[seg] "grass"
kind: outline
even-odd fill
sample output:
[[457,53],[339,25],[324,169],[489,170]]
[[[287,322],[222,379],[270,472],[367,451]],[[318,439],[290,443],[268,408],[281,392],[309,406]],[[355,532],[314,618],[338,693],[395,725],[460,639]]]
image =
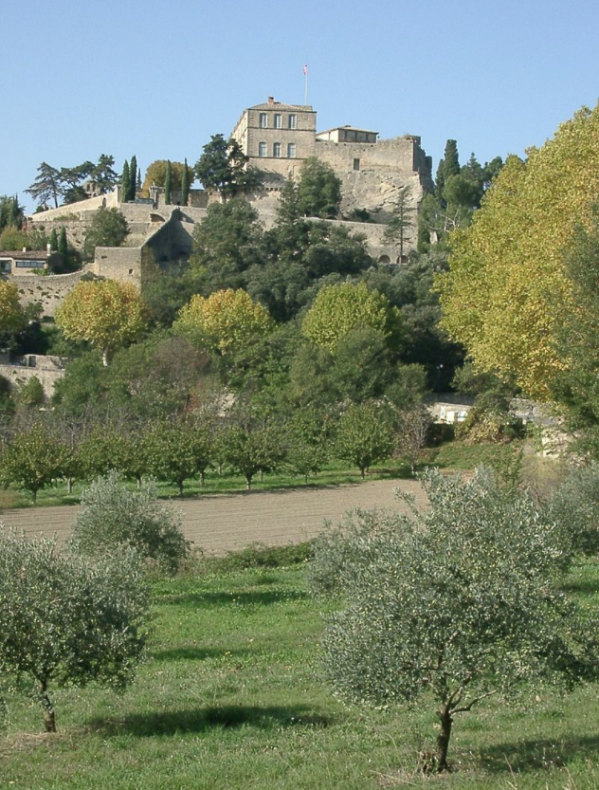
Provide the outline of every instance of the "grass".
[[[306,592],[303,567],[308,547],[278,550],[265,561],[260,552],[246,553],[244,570],[234,560],[210,560],[174,579],[154,582],[153,635],[148,660],[140,669],[137,681],[125,695],[97,689],[66,689],[55,693],[58,734],[42,735],[39,708],[23,698],[8,698],[10,717],[7,730],[0,738],[0,788],[10,790],[215,790],[363,790],[400,787],[512,790],[587,790],[599,786],[597,762],[599,703],[597,688],[580,689],[567,698],[543,691],[525,706],[509,708],[490,703],[456,721],[450,756],[456,771],[438,779],[415,774],[416,754],[435,738],[433,707],[426,701],[414,709],[392,708],[384,710],[346,706],[330,695],[319,674],[319,638],[322,627],[318,606]],[[580,565],[569,581],[570,590],[591,606],[599,606],[597,562]]]

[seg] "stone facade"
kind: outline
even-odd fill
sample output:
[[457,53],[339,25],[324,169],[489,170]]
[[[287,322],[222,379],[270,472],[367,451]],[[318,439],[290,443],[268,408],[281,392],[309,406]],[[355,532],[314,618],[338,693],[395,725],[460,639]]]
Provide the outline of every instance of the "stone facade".
[[35,355],[30,354],[10,361],[5,353],[0,358],[0,375],[7,380],[13,389],[21,387],[34,377],[38,379],[42,385],[45,397],[50,398],[53,393],[55,383],[64,376],[66,360],[60,357]]

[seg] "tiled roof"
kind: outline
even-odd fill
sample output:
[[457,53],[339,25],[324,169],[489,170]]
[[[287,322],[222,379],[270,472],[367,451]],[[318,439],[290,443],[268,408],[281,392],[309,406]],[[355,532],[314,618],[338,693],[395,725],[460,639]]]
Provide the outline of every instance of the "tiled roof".
[[0,252],[0,258],[5,258],[25,260],[46,260],[54,253],[49,253],[45,250],[41,251],[8,251],[4,250]]

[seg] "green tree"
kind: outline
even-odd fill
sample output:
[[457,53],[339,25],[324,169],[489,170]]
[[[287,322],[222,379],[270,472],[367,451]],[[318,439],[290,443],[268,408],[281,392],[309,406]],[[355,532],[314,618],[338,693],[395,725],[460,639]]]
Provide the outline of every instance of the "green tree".
[[196,164],[194,170],[196,176],[206,189],[214,189],[220,194],[223,201],[247,189],[256,187],[259,182],[256,172],[247,166],[249,159],[243,152],[238,142],[233,139],[225,140],[222,134],[212,135],[210,142],[203,147],[203,152]]
[[34,423],[29,430],[18,433],[4,445],[0,458],[0,476],[5,484],[12,484],[31,493],[33,502],[35,505],[38,492],[56,480],[63,476],[63,449],[56,437],[46,426],[40,423]]
[[357,284],[347,283],[322,287],[302,323],[302,333],[315,344],[333,351],[337,348],[341,340],[350,330],[369,327],[382,333],[390,347],[397,347],[401,334],[401,317],[399,311],[391,305],[386,297],[376,291],[371,291],[365,283],[361,282]]
[[227,430],[219,438],[224,444],[224,457],[233,470],[243,476],[246,481],[246,488],[250,491],[255,475],[259,472],[270,472],[283,461],[284,455],[283,439],[280,426],[276,423],[261,419],[257,419],[254,414],[246,414],[232,423]]
[[26,232],[13,225],[7,225],[0,234],[0,250],[8,250],[13,251],[17,250],[28,249],[30,245],[30,241]]
[[245,273],[249,267],[260,262],[264,254],[264,233],[256,211],[247,201],[240,197],[235,197],[223,204],[214,203],[209,206],[206,216],[194,229],[192,250],[188,279],[206,296],[215,291],[227,288],[240,288],[245,286]]
[[101,207],[96,212],[85,235],[83,246],[83,257],[89,260],[93,259],[96,246],[118,247],[122,246],[129,232],[128,223],[121,211],[115,207]]
[[398,192],[397,199],[394,203],[393,210],[385,228],[384,235],[385,241],[396,243],[399,249],[399,262],[404,263],[404,250],[408,233],[413,224],[413,219],[414,207],[410,202],[410,186],[401,188]]
[[24,311],[20,303],[18,289],[16,285],[5,280],[0,280],[0,334],[14,334],[23,328],[26,320]]
[[129,169],[130,173],[130,182],[128,196],[128,201],[135,201],[137,189],[138,169],[137,160],[135,154],[131,158]]
[[168,506],[158,502],[155,483],[145,480],[137,491],[130,491],[117,471],[112,471],[105,477],[96,478],[83,492],[81,498],[81,508],[75,519],[71,538],[72,548],[78,553],[95,558],[103,556],[107,550],[114,553],[125,547],[133,549],[146,559],[154,561],[166,572],[172,573],[177,570],[190,550],[181,530],[181,517]]
[[325,218],[335,218],[338,214],[341,201],[341,182],[331,167],[323,163],[315,157],[310,157],[303,162],[300,171],[300,176],[297,188],[297,192],[300,211],[306,216]]
[[[105,194],[111,192],[119,181],[119,176],[113,168],[115,161],[112,155],[101,154],[97,162],[94,166],[90,174],[90,178],[94,183],[96,191],[101,194]],[[131,179],[133,175],[130,170]]]
[[62,183],[60,175],[60,171],[43,161],[38,168],[38,173],[33,184],[24,191],[28,194],[41,206],[47,204],[50,200],[54,203],[54,207],[58,208],[58,200],[62,193]]
[[168,206],[171,202],[172,178],[172,168],[170,160],[168,159],[167,164],[164,190],[165,202]]
[[131,186],[131,178],[129,164],[127,160],[125,160],[122,171],[121,176],[121,198],[122,202],[128,202],[130,194]]
[[182,420],[163,420],[154,424],[148,432],[146,445],[150,469],[153,475],[159,479],[171,482],[178,487],[179,495],[183,495],[185,480],[193,478],[198,471],[197,464],[195,438],[186,423]]
[[186,158],[184,162],[181,185],[181,191],[180,202],[183,207],[188,205],[190,185],[191,181],[191,169],[188,165]]
[[32,540],[12,532],[0,531],[0,673],[4,679],[10,678],[21,688],[32,685],[33,696],[42,704],[46,732],[56,732],[55,709],[50,695],[51,687],[85,686],[93,682],[121,689],[132,681],[136,666],[143,654],[146,641],[145,622],[148,610],[148,592],[137,558],[130,552],[121,550],[92,564],[70,552],[58,551],[54,541]]
[[59,233],[58,239],[57,252],[61,255],[65,257],[69,256],[69,251],[66,232],[66,227],[62,226]]
[[58,251],[58,235],[55,227],[53,227],[50,236],[50,249],[53,253]]
[[12,226],[21,229],[23,225],[24,217],[24,210],[20,205],[17,196],[11,197],[4,195],[0,197],[0,233],[6,226]]
[[145,311],[139,294],[133,285],[112,280],[96,280],[94,281],[80,281],[65,298],[56,310],[55,319],[57,325],[67,338],[86,341],[102,352],[105,366],[116,349],[138,337],[146,325]]
[[387,458],[391,455],[394,447],[394,434],[388,410],[384,407],[372,402],[367,402],[360,404],[351,404],[343,413],[336,428],[334,446],[334,453],[336,457],[353,464],[358,467],[362,480],[371,465]]
[[335,689],[351,699],[383,705],[434,698],[439,725],[435,755],[426,768],[440,772],[448,770],[448,750],[454,720],[493,694],[507,699],[519,690],[538,690],[542,684],[555,683],[565,688],[597,677],[597,617],[581,610],[560,589],[560,568],[564,560],[560,532],[556,524],[542,521],[530,498],[501,487],[487,474],[477,474],[471,482],[430,473],[423,479],[431,507],[412,510],[412,516],[366,512],[345,521],[338,530],[323,535],[317,542],[313,575],[315,588],[327,590],[336,583],[346,594],[344,608],[328,616],[324,642],[325,671]]

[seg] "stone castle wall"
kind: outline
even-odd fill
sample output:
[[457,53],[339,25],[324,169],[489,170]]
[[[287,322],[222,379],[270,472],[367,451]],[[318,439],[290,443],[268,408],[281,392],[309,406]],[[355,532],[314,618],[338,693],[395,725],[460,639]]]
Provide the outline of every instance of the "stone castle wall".
[[41,306],[43,315],[53,316],[56,308],[86,272],[86,269],[68,274],[42,276],[34,274],[27,274],[11,276],[10,282],[16,284],[19,292],[19,298],[22,305],[26,306],[37,303]]
[[0,362],[0,375],[8,381],[13,389],[21,387],[34,377],[38,379],[42,385],[46,399],[53,395],[55,383],[64,376],[66,360],[51,356],[27,355],[12,363]]

